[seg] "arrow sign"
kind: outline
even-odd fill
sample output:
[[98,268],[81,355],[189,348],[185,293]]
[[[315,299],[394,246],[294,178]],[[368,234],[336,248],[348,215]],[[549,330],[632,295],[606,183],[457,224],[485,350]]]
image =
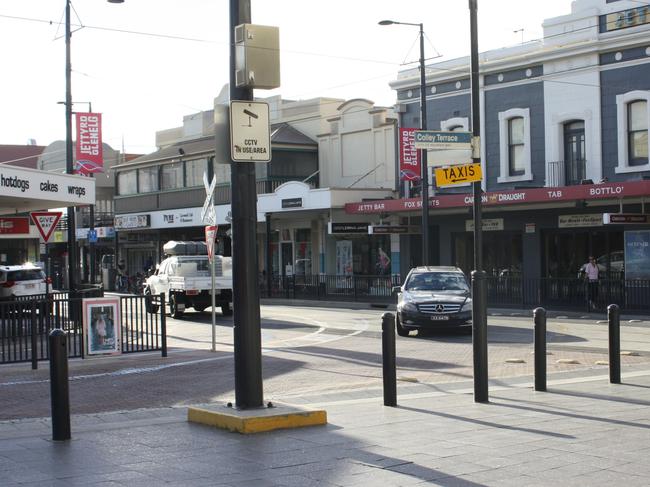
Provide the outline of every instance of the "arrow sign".
[[62,215],[62,212],[31,212],[30,215],[36,226],[45,243],[47,243]]

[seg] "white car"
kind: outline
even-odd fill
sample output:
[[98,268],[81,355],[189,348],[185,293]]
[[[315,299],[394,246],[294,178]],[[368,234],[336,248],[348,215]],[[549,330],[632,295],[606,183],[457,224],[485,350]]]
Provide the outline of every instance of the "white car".
[[46,276],[42,269],[29,265],[11,265],[9,266],[0,266],[0,300],[12,300],[19,297],[35,295],[44,295],[46,292]]

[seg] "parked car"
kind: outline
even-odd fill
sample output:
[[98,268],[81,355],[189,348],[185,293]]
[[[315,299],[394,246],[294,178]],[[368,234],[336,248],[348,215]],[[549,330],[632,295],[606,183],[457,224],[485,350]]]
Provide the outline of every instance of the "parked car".
[[454,267],[435,267],[430,266],[413,268],[407,276],[403,285],[394,289],[398,294],[396,325],[398,336],[408,336],[411,330],[420,329],[442,329],[471,330],[472,301],[470,295],[470,289],[465,276],[461,269]]
[[46,292],[46,276],[42,269],[31,265],[11,265],[9,266],[0,266],[0,300],[13,300],[20,297],[35,295],[44,295]]

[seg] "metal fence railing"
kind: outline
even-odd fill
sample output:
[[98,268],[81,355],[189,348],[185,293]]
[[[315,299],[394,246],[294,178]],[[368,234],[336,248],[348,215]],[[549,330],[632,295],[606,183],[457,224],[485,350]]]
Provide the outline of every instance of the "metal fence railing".
[[[397,300],[391,288],[401,285],[400,275],[386,276],[371,276],[295,275],[286,277],[272,276],[270,290],[265,276],[260,276],[260,291],[262,297],[272,298],[393,303]],[[542,306],[552,309],[589,311],[588,284],[584,279],[554,278],[529,279],[516,276],[509,277],[487,277],[488,307],[532,308]],[[623,312],[650,312],[650,280],[601,279],[598,284],[597,296],[594,303],[598,309],[604,309],[610,304],[617,304]]]
[[[48,337],[50,332],[57,327],[68,333],[67,345],[69,358],[84,358],[83,297],[68,298],[61,293],[50,294],[49,299],[39,296],[29,300],[24,299],[0,302],[0,364],[23,362],[30,362],[35,370],[39,361],[49,360]],[[122,353],[161,351],[164,357],[167,353],[164,296],[120,296],[121,349]]]

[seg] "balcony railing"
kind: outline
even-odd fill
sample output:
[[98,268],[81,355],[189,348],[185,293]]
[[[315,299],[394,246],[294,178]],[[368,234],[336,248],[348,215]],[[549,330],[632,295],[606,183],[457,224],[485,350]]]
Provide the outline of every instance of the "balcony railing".
[[[287,182],[294,181],[301,181],[305,178],[301,176],[286,176],[282,177],[272,177],[261,179],[256,181],[256,194],[267,194],[272,193],[281,185]],[[231,187],[229,183],[224,183],[215,187],[215,204],[226,204],[231,202]],[[313,189],[318,187],[318,177],[312,178],[306,183]]]
[[569,161],[553,161],[548,163],[548,187],[555,187],[577,185],[581,183],[586,177],[586,160],[580,159],[581,160]]

